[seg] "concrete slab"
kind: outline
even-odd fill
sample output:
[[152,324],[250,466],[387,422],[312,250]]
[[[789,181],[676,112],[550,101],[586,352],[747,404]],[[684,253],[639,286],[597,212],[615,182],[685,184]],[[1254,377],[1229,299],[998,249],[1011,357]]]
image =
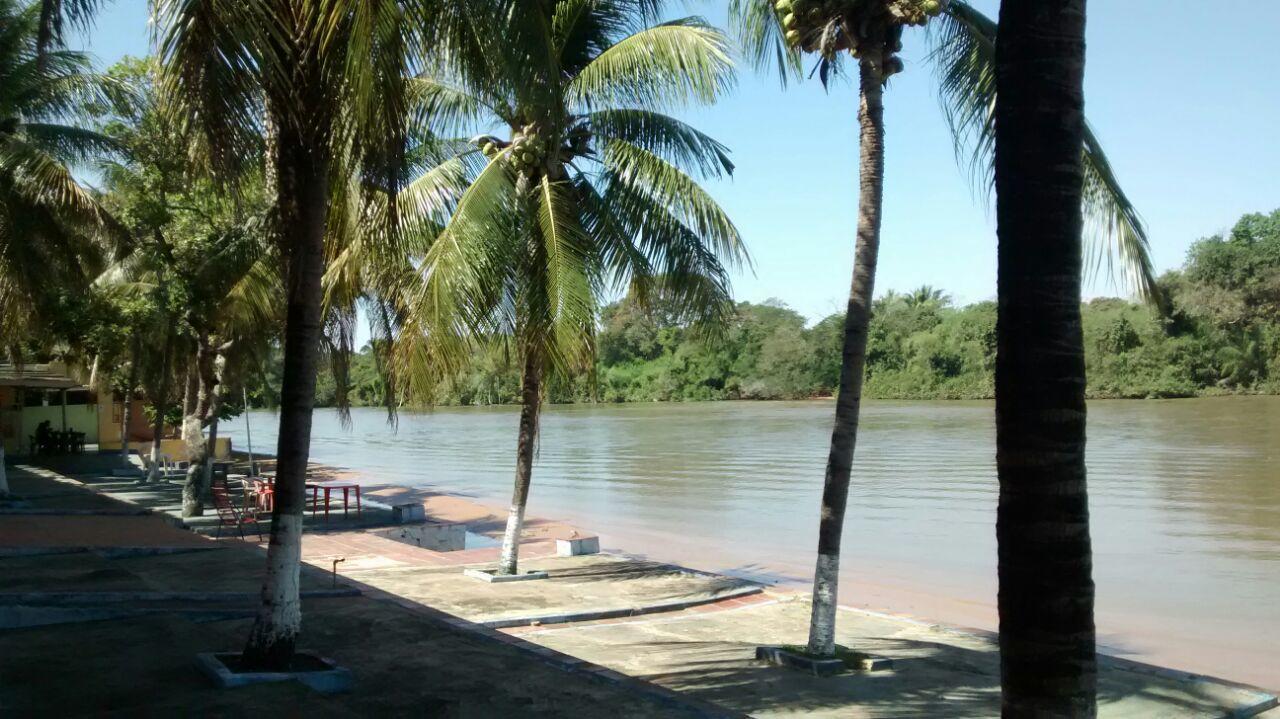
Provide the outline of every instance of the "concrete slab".
[[[916,716],[987,717],[999,715],[999,659],[992,637],[842,607],[837,620],[837,642],[849,647],[894,660],[892,670],[817,678],[754,659],[757,645],[804,644],[810,610],[807,598],[796,596],[736,609],[590,625],[524,630],[522,638],[757,717],[863,718]],[[1275,698],[1260,690],[1143,666],[1122,660],[1103,658],[1099,682],[1099,710],[1102,717],[1137,719],[1176,717],[1247,717],[1274,706]]]
[[460,568],[399,567],[343,570],[343,576],[429,605],[471,621],[495,627],[558,623],[674,610],[761,591],[759,586],[744,580],[693,572],[669,565],[614,555],[601,554],[572,557],[548,557],[520,562],[521,571],[545,571],[550,576],[545,581],[484,584],[464,575]]

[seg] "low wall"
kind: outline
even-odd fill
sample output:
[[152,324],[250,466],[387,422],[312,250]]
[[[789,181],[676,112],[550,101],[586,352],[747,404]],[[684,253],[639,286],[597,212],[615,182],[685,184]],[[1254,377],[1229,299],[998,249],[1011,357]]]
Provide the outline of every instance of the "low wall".
[[[188,459],[187,445],[181,438],[166,438],[161,440],[161,454],[170,456],[174,461],[184,461]],[[232,446],[230,437],[218,437],[215,443],[214,459],[224,461],[231,459]],[[133,441],[129,443],[130,450],[136,451],[143,456],[149,456],[151,450],[152,442],[148,441]],[[99,445],[100,450],[117,450],[121,447],[118,441],[104,442]]]

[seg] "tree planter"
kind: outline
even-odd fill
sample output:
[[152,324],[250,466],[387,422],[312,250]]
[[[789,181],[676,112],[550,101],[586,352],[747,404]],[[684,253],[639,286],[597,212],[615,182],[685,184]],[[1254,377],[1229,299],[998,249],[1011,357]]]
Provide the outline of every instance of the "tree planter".
[[197,655],[197,662],[201,670],[220,688],[232,688],[256,684],[295,680],[320,693],[331,694],[349,691],[353,683],[350,671],[338,666],[333,660],[299,652],[295,654],[291,672],[243,672],[238,669],[241,653],[202,653]]
[[466,576],[490,583],[501,583],[547,579],[549,575],[544,571],[531,571],[519,574],[511,574],[509,575],[499,574],[492,570],[471,569],[467,569],[462,573]]
[[835,657],[815,657],[806,653],[802,647],[774,646],[759,646],[756,650],[756,659],[766,661],[774,665],[802,671],[819,677],[832,676],[849,672],[886,670],[892,668],[892,660],[885,658],[875,657],[837,646]]

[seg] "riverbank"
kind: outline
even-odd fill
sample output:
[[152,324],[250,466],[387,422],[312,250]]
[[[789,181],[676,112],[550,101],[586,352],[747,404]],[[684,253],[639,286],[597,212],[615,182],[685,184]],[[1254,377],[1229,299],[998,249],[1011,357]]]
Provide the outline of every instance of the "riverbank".
[[[304,534],[304,631],[307,648],[322,650],[356,672],[356,690],[336,701],[344,711],[395,713],[408,706],[489,716],[737,716],[885,717],[903,715],[989,716],[999,709],[998,658],[992,636],[848,608],[841,609],[837,640],[894,662],[890,669],[819,679],[755,660],[755,645],[802,642],[807,599],[790,591],[762,593],[734,579],[617,555],[554,557],[543,538],[522,543],[522,568],[548,571],[550,580],[493,586],[464,577],[461,569],[496,560],[496,547],[441,553],[389,540],[376,527],[317,524]],[[261,543],[231,538],[178,552],[138,546],[135,531],[128,547],[64,548],[34,557],[32,545],[0,554],[25,603],[38,596],[65,604],[64,584],[74,578],[76,600],[101,609],[104,596],[129,595],[131,604],[123,614],[65,620],[0,634],[1,655],[90,671],[93,677],[65,704],[73,710],[207,707],[215,714],[282,698],[311,708],[312,694],[285,687],[219,693],[204,686],[182,659],[197,647],[229,644],[242,635],[261,567]],[[1274,704],[1274,698],[1249,688],[1103,657],[1099,680],[1101,717],[1247,716]],[[491,640],[595,681],[596,686],[622,694],[584,694],[573,679],[537,690],[545,678],[504,658]],[[184,609],[139,601],[136,580],[171,604],[207,584],[226,604],[243,593],[245,605]],[[59,483],[59,492],[33,492],[31,471],[18,469],[20,491],[45,503],[35,511],[46,522],[69,494],[73,479],[42,470],[39,478]],[[128,520],[155,521],[138,510],[165,500],[159,494],[142,496],[106,478],[79,475],[99,497],[132,496]],[[20,715],[50,706],[48,685],[38,679],[8,693]],[[160,522],[150,531],[165,534],[164,545],[194,536]],[[13,544],[12,517],[0,514],[0,547]],[[473,637],[467,647],[442,641],[441,630]],[[144,629],[164,644],[123,639]],[[88,522],[83,500],[76,500],[79,513],[62,518]],[[67,657],[72,631],[77,635],[77,656]],[[123,687],[121,667],[133,672],[133,684]],[[332,476],[332,468],[317,468],[316,475]],[[499,635],[482,627],[508,627]],[[502,692],[489,690],[501,676]],[[429,663],[450,663],[449,672]]]
[[[1105,650],[1140,661],[1220,675],[1257,685],[1280,688],[1280,674],[1268,628],[1280,625],[1280,529],[1280,486],[1276,482],[1276,437],[1280,436],[1280,397],[1232,397],[1152,402],[1090,402],[1088,466],[1091,492],[1098,631]],[[543,416],[529,514],[600,532],[603,546],[724,574],[802,585],[811,575],[818,503],[830,429],[830,405],[823,402],[710,402],[549,407]],[[849,606],[892,610],[983,630],[995,628],[995,482],[993,407],[983,402],[866,402],[864,407],[842,559],[841,601]],[[389,429],[380,410],[355,410],[348,428],[331,411],[315,413],[311,455],[320,462],[350,466],[375,482],[439,494],[454,492],[483,505],[499,526],[510,498],[518,411],[513,408],[442,408],[427,413],[401,412],[397,429]],[[252,412],[254,443],[274,447],[274,415]]]

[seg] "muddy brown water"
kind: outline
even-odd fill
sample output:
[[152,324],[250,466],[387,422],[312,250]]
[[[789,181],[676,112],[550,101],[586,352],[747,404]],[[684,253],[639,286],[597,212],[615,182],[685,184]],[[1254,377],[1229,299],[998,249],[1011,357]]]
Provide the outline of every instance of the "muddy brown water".
[[[1230,397],[1163,401],[1097,401],[1090,403],[1088,458],[1100,642],[1110,653],[1280,689],[1280,662],[1274,648],[1280,629],[1280,397]],[[820,490],[834,407],[828,401],[555,406],[545,413],[529,508],[530,515],[563,519],[600,533],[605,546],[768,581],[801,585],[811,576]],[[995,628],[995,480],[993,407],[987,402],[875,402],[865,404],[844,540],[841,599],[847,603],[984,628]],[[517,409],[506,407],[401,412],[394,432],[379,409],[355,409],[351,430],[344,430],[334,411],[317,411],[311,448],[314,460],[356,469],[371,480],[431,486],[502,506],[508,501],[514,466]],[[250,415],[257,449],[274,451],[276,417],[269,412]],[[236,448],[245,447],[242,417],[230,423]]]

